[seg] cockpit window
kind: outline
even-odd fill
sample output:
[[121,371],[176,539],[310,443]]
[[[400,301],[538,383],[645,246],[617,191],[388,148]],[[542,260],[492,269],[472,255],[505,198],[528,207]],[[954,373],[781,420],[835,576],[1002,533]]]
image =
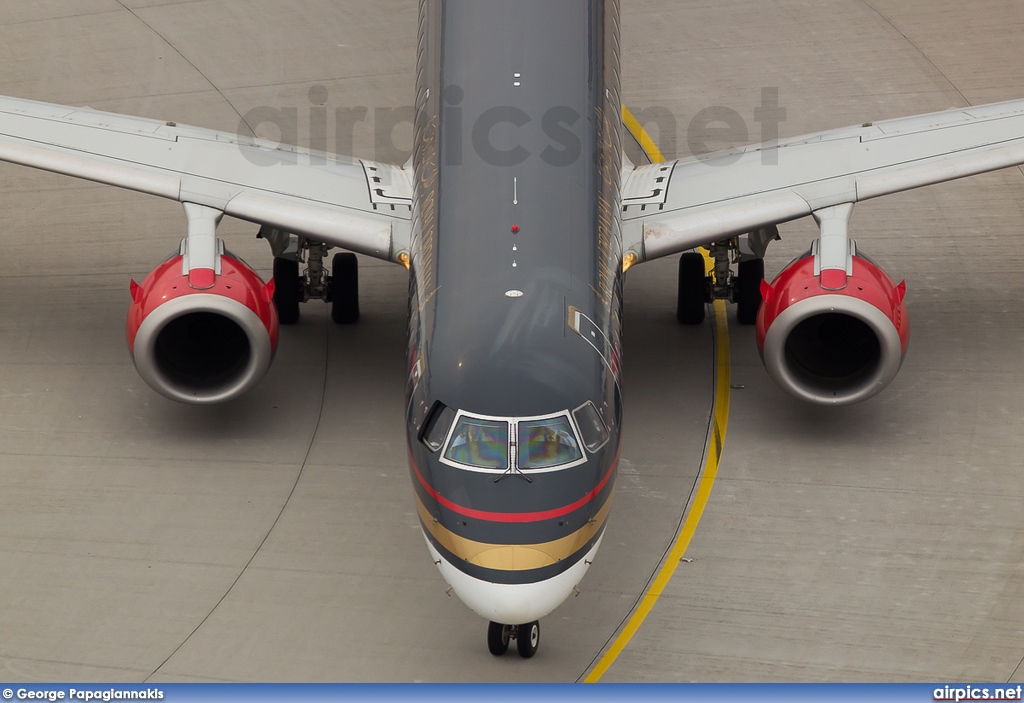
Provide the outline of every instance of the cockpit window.
[[438,402],[431,412],[421,436],[421,441],[432,451],[438,451],[446,438],[456,416],[455,410]]
[[504,470],[509,468],[509,422],[502,420],[494,420],[462,415],[458,421],[444,456],[449,461],[475,468]]
[[609,432],[593,403],[589,401],[572,412],[579,428],[584,444],[589,452],[594,452],[601,448],[609,440]]
[[550,418],[522,421],[518,422],[518,441],[517,446],[518,466],[521,470],[550,468],[579,461],[583,456],[566,414]]

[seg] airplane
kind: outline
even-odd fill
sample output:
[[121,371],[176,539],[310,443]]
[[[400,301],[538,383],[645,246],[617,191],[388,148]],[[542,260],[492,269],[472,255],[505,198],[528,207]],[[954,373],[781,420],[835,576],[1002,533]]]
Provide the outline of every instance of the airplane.
[[[905,284],[897,284],[848,236],[852,209],[863,200],[1024,163],[1024,100],[861,125],[663,163],[635,165],[623,156],[618,0],[420,0],[416,74],[414,156],[404,166],[351,158],[183,125],[11,98],[0,98],[0,160],[181,201],[188,227],[176,253],[131,287],[126,339],[135,367],[153,390],[177,402],[209,405],[240,397],[257,384],[272,363],[282,325],[298,322],[302,302],[325,300],[340,325],[359,320],[357,253],[402,265],[410,272],[406,440],[414,499],[428,552],[454,593],[486,621],[488,651],[503,655],[514,639],[519,655],[530,658],[539,647],[540,621],[573,593],[597,555],[613,499],[622,425],[621,299],[626,272],[653,259],[680,253],[677,316],[683,324],[700,324],[710,300],[736,302],[738,322],[757,325],[756,339],[769,376],[804,401],[829,406],[865,401],[885,389],[899,370],[909,340]],[[273,252],[273,280],[265,282],[216,235],[224,215],[254,223]],[[764,254],[779,225],[810,215],[821,235],[771,282],[764,280]],[[710,276],[698,246],[707,246],[715,265]]]

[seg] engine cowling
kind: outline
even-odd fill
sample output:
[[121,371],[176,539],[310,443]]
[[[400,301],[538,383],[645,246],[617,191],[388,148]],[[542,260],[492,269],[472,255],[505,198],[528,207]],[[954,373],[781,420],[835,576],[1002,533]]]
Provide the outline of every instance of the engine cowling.
[[277,314],[273,302],[273,282],[265,284],[255,272],[239,259],[223,254],[220,274],[210,277],[213,286],[199,290],[190,286],[188,275],[183,270],[183,256],[172,257],[152,271],[140,285],[132,281],[132,300],[127,317],[127,341],[137,372],[153,389],[174,401],[196,404],[214,404],[234,399],[254,387],[268,370],[277,346],[279,331]]
[[824,283],[821,275],[815,275],[815,258],[809,254],[787,266],[771,284],[762,283],[763,303],[757,317],[757,341],[766,370],[776,383],[793,395],[803,400],[822,405],[845,405],[865,400],[882,391],[897,374],[909,341],[908,315],[904,302],[906,283],[895,285],[888,275],[866,257],[852,256],[852,274],[848,276],[844,271],[826,270]]

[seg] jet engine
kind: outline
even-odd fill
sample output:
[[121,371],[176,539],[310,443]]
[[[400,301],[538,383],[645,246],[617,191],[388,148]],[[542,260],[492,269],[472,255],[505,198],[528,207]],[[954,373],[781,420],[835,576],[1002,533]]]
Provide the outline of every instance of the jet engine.
[[141,284],[131,283],[132,300],[127,317],[127,341],[136,368],[141,376],[153,389],[172,400],[195,404],[212,404],[231,400],[247,392],[261,380],[270,366],[278,341],[278,318],[273,302],[273,282],[265,284],[253,270],[236,257],[225,254],[219,257],[219,272],[207,271],[205,276],[189,276],[182,255],[174,256],[156,268]]
[[848,270],[821,269],[814,249],[790,264],[770,284],[762,282],[763,303],[757,317],[757,341],[766,370],[775,382],[797,398],[822,405],[844,405],[866,400],[883,390],[898,372],[910,338],[905,302],[906,283],[895,285],[888,275],[867,258],[852,252]]

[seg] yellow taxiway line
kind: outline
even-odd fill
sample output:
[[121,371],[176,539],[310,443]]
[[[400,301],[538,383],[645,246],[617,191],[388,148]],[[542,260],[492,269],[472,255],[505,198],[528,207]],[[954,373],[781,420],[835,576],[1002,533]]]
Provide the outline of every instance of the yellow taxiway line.
[[[716,379],[713,421],[709,438],[707,455],[696,493],[686,519],[673,546],[666,556],[657,575],[639,602],[625,626],[605,653],[584,679],[586,683],[598,682],[629,643],[653,609],[683,559],[710,497],[723,449],[727,427],[730,397],[730,349],[725,301],[714,301],[716,354]],[[664,157],[651,138],[627,108],[623,106],[623,122],[653,163],[664,161]],[[710,271],[711,261],[705,251],[706,262]]]

